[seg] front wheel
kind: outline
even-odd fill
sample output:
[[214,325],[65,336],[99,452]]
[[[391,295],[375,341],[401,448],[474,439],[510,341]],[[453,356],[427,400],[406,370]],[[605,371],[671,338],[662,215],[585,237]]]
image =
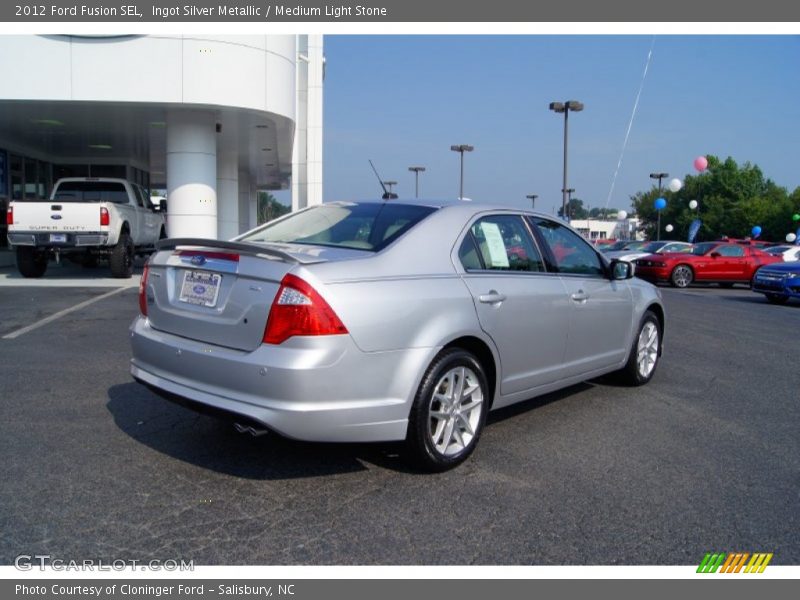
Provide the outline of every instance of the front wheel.
[[692,283],[694,276],[692,269],[687,265],[678,265],[673,270],[670,277],[670,281],[673,286],[679,288],[686,288]]
[[428,471],[438,472],[453,468],[467,459],[475,449],[484,425],[489,401],[489,391],[484,369],[473,354],[461,349],[455,348],[442,351],[433,361],[422,380],[411,409],[406,443],[411,456],[418,465]]
[[661,331],[658,319],[652,311],[647,311],[643,317],[640,325],[639,332],[633,342],[627,363],[619,373],[622,382],[632,386],[638,386],[646,384],[653,377],[660,357],[661,337]]
[[782,305],[788,302],[788,296],[781,295],[777,294],[765,294],[766,298],[770,304]]

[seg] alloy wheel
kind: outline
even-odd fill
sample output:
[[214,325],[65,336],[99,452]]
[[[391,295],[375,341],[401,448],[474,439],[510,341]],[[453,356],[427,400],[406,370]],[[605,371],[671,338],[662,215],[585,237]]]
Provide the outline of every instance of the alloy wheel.
[[472,443],[478,430],[483,408],[482,405],[484,400],[479,378],[475,372],[468,367],[458,366],[445,372],[434,387],[429,406],[429,415],[428,434],[433,446],[440,455],[447,456],[459,454]]

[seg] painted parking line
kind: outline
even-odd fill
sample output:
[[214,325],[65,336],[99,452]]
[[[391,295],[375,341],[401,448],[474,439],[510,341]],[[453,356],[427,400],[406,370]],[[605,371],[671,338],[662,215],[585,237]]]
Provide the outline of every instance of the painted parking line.
[[66,315],[84,308],[94,303],[129,289],[129,287],[119,287],[109,292],[82,302],[66,309],[59,311],[34,323],[2,336],[2,339],[14,339],[29,332],[48,324]]

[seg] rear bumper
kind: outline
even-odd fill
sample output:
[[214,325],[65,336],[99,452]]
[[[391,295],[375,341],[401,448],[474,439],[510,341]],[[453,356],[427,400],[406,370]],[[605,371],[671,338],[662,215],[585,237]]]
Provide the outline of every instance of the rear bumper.
[[387,352],[366,353],[359,350],[348,335],[310,338],[292,338],[279,346],[263,345],[251,353],[198,342],[152,329],[146,318],[137,317],[130,329],[133,353],[131,373],[135,379],[171,399],[185,399],[219,412],[253,421],[287,437],[306,441],[357,442],[401,440],[405,438],[410,407],[423,372],[438,350],[434,347]]
[[[109,239],[108,232],[97,231],[65,232],[44,232],[14,231],[7,234],[9,245],[14,246],[25,246],[36,247],[44,249],[79,248],[107,246]],[[64,235],[64,241],[52,241],[51,235]]]

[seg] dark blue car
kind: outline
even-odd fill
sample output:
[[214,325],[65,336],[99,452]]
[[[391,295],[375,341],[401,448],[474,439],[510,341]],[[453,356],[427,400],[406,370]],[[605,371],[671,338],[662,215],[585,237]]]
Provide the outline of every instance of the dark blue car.
[[773,263],[760,268],[755,274],[753,280],[752,290],[764,294],[769,302],[775,304],[784,304],[791,298],[800,299],[800,261],[796,262]]

